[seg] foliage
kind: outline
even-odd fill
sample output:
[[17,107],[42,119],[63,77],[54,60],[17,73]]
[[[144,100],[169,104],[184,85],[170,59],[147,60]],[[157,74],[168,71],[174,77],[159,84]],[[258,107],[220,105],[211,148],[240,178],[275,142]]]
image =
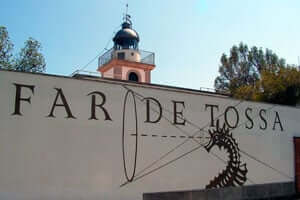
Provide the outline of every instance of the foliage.
[[254,87],[250,86],[242,86],[236,90],[233,96],[236,98],[248,100],[261,101],[272,103],[288,105],[296,105],[300,100],[300,71],[293,67],[289,66],[286,68],[281,68],[278,72],[274,72],[266,70],[261,73],[261,79],[257,81]]
[[265,52],[261,48],[253,47],[250,50],[246,44],[240,43],[239,46],[233,46],[230,50],[230,55],[223,54],[221,57],[221,64],[219,70],[220,75],[215,79],[215,88],[218,90],[223,90],[228,91],[233,95],[237,89],[243,86],[250,86],[254,87],[256,82],[260,79],[261,72],[265,70],[278,71],[280,68],[285,66],[285,62],[284,59],[279,59],[277,55],[267,48]]
[[253,100],[262,101],[273,103],[291,105],[295,105],[299,102],[300,98],[300,71],[293,67],[289,67],[285,68],[281,68],[278,72],[264,71],[261,78],[258,83],[254,93]]
[[44,72],[45,70],[45,66],[46,66],[44,57],[43,56],[40,52],[41,48],[41,44],[36,40],[32,38],[29,38],[25,43],[25,47],[21,49],[21,50],[17,59],[16,60],[16,67],[15,69],[19,71],[34,72]]
[[249,50],[246,44],[240,43],[239,47],[235,46],[231,48],[229,57],[225,54],[222,55],[221,60],[221,65],[219,69],[220,75],[215,80],[215,88],[218,90],[222,90],[229,91],[231,95],[236,98],[248,100],[261,101],[272,103],[290,105],[296,105],[300,100],[300,72],[296,67],[292,66],[286,65],[284,59],[279,59],[278,56],[268,49],[264,52],[261,48],[253,47]]
[[0,26],[0,69],[7,69],[20,71],[33,72],[45,72],[45,67],[46,65],[45,60],[41,52],[41,44],[36,40],[30,37],[25,43],[25,46],[21,50],[17,57],[17,58],[12,59],[13,54],[12,56],[13,45],[9,37],[8,32],[6,28],[2,26]]
[[11,41],[10,40],[6,27],[0,26],[0,69],[11,69],[12,67],[12,55],[13,45]]
[[232,96],[236,97],[235,98],[247,100],[253,100],[257,93],[256,94],[257,90],[257,86],[256,85],[254,86],[245,85],[243,86],[242,86],[236,89],[235,92]]

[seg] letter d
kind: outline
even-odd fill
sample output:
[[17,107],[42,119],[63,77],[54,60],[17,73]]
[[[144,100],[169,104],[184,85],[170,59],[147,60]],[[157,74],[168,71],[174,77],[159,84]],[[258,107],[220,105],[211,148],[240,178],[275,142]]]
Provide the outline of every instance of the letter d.
[[[147,97],[142,100],[146,100],[146,121],[144,122],[149,123],[156,123],[160,121],[162,116],[162,107],[159,101],[154,98],[150,97]],[[159,109],[159,111],[157,111],[152,109],[153,111],[158,113],[158,115],[157,119],[154,120],[153,118],[151,121],[150,116],[150,103],[151,101],[155,102],[157,105]]]

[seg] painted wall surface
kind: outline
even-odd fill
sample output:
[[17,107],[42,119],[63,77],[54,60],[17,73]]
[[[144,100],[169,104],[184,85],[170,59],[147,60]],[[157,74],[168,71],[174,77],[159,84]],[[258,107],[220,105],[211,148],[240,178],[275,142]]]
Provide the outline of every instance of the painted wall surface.
[[118,58],[118,53],[124,53],[125,55],[125,60],[136,62],[140,62],[141,60],[141,56],[138,50],[130,49],[123,49],[121,50],[116,50],[114,53],[114,58]]
[[136,72],[139,77],[140,81],[141,82],[145,82],[146,80],[145,75],[145,71],[143,69],[139,69],[130,67],[122,66],[122,80],[128,80],[129,73],[132,72]]
[[114,68],[112,68],[103,73],[103,77],[108,78],[114,78]]
[[300,136],[300,109],[269,104],[247,102],[190,91],[170,88],[104,80],[95,81],[15,72],[0,71],[0,200],[51,200],[55,199],[64,200],[97,200],[101,199],[118,200],[142,200],[142,193],[222,187],[229,185],[246,185],[290,181],[294,181],[294,163],[293,136]]

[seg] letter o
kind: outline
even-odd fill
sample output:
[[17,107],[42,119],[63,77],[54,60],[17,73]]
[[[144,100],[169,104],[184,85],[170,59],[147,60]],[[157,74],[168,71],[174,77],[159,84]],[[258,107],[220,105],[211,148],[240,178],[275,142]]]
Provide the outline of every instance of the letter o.
[[[236,108],[232,106],[230,106],[226,108],[224,118],[225,118],[225,122],[229,128],[236,128],[239,122],[239,116],[238,112]],[[228,116],[227,115],[229,110],[233,110],[236,114],[236,121],[234,125],[229,124],[228,120]]]

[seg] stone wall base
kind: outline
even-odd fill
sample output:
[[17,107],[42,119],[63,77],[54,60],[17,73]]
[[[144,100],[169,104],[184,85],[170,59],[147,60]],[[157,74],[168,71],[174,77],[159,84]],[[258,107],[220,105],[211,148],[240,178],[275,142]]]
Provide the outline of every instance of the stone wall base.
[[218,189],[197,190],[187,191],[162,192],[154,193],[147,193],[143,194],[143,200],[222,200],[256,200],[261,199],[259,200],[264,200],[299,199],[296,194],[295,187],[295,182],[285,182],[283,183],[262,184],[256,185],[247,186],[239,187],[230,187]]

